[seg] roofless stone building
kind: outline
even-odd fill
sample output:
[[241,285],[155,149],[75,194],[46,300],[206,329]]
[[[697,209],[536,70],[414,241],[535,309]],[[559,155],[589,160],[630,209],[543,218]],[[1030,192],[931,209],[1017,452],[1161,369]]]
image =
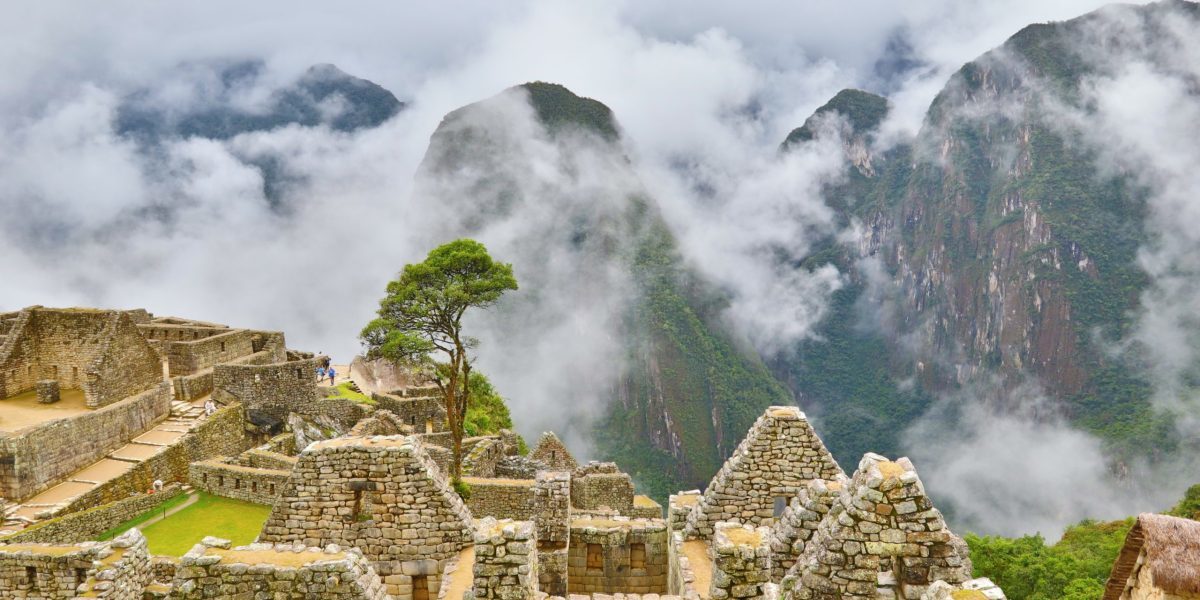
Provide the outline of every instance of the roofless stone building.
[[[579,463],[553,433],[545,433],[529,456],[519,455],[520,438],[510,432],[464,439],[465,500],[446,481],[450,439],[434,386],[411,383],[395,390],[370,390],[370,402],[357,401],[316,385],[314,370],[324,357],[287,349],[282,334],[131,311],[32,308],[0,315],[0,486],[7,499],[0,549],[0,598],[217,599],[467,600],[474,598],[520,599],[619,594],[630,600],[759,598],[939,600],[964,596],[1003,599],[1003,593],[985,580],[971,580],[967,549],[932,505],[911,461],[867,454],[849,477],[840,469],[804,415],[795,407],[769,407],[706,489],[673,494],[667,508],[635,492],[634,481],[614,463]],[[181,558],[150,556],[140,532],[132,530],[113,542],[91,542],[105,531],[186,492],[182,485],[273,507],[255,543],[240,547],[208,537]],[[155,479],[172,482],[158,495],[140,493]],[[211,415],[201,408],[210,399],[220,407]]]

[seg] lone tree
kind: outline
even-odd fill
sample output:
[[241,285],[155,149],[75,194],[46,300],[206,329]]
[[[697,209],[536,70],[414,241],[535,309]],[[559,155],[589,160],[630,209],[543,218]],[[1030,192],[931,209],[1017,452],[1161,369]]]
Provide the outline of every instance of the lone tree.
[[[452,479],[460,482],[465,415],[470,401],[469,383],[472,367],[468,351],[477,346],[478,340],[463,335],[462,318],[469,308],[488,308],[495,303],[505,291],[518,289],[511,265],[494,261],[482,244],[470,239],[459,239],[435,248],[422,263],[406,265],[398,278],[388,283],[386,296],[381,300],[378,316],[365,327],[360,335],[370,358],[385,358],[391,361],[432,364],[436,382],[442,393],[453,444]],[[445,354],[445,362],[437,361],[431,354]]]

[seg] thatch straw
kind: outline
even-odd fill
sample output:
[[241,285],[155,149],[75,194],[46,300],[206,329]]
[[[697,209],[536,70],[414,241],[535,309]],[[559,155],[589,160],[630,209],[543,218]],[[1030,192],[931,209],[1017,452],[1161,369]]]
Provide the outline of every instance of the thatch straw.
[[1126,538],[1125,543],[1113,567],[1103,600],[1119,600],[1131,577],[1135,577],[1139,558],[1144,552],[1145,558],[1142,568],[1149,568],[1156,587],[1170,594],[1200,594],[1200,522],[1170,516],[1151,514],[1141,514]]

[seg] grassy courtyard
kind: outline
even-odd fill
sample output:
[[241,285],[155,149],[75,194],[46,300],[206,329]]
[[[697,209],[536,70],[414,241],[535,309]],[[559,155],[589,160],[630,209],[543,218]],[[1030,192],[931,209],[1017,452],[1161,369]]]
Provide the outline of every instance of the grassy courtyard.
[[162,506],[120,525],[104,534],[101,539],[108,539],[135,526],[139,527],[148,540],[149,551],[153,554],[181,556],[204,537],[209,535],[231,540],[235,546],[253,542],[270,512],[271,507],[199,492],[196,501],[160,520],[154,521],[166,511],[177,508],[186,502],[187,497],[183,496],[173,499]]
[[347,381],[334,387],[336,394],[330,397],[337,398],[346,398],[361,403],[371,405],[376,405],[376,402],[370,397],[362,393],[351,388],[351,383]]

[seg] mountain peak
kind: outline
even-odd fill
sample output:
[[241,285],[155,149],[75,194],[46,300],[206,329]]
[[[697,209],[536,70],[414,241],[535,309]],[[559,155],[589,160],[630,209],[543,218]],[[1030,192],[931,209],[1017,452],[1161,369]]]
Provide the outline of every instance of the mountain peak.
[[888,101],[885,97],[861,90],[849,88],[840,91],[825,104],[820,107],[799,127],[791,131],[781,146],[781,150],[788,150],[792,145],[813,139],[817,121],[828,112],[836,112],[846,119],[856,134],[865,134],[875,129],[887,115],[889,108]]
[[609,107],[595,99],[579,96],[561,84],[537,81],[516,86],[528,93],[530,103],[542,124],[553,133],[568,127],[576,127],[593,132],[610,141],[615,141],[620,135],[613,113]]

